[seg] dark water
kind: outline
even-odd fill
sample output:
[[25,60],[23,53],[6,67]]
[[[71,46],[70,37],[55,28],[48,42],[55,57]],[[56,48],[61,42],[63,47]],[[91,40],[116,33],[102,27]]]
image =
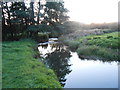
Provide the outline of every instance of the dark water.
[[44,62],[49,68],[53,69],[57,76],[61,84],[64,88],[118,88],[118,62],[112,61],[111,62],[99,60],[89,60],[85,59],[83,60],[79,58],[76,52],[72,52],[65,46],[61,43],[54,43],[54,42],[49,44],[49,43],[42,45],[41,44],[38,48],[41,54],[39,55],[44,58],[45,58]]

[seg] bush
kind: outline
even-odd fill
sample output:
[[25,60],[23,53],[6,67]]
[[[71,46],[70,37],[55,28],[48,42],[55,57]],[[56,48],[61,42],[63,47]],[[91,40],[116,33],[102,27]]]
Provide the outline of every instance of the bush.
[[48,41],[48,37],[49,38],[47,33],[38,33],[38,36],[36,38],[37,42],[44,42]]

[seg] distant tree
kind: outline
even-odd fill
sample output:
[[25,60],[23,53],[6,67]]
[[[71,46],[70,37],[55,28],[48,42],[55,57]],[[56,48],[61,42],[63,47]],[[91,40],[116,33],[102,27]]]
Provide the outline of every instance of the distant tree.
[[43,23],[44,22],[45,22],[50,25],[54,26],[54,29],[58,31],[59,33],[60,28],[56,27],[60,24],[62,24],[69,19],[69,15],[68,17],[67,14],[68,10],[64,7],[64,2],[46,2],[46,3],[45,7],[46,5],[44,16],[45,14],[44,19]]
[[63,2],[58,2],[60,3],[56,2],[47,2],[45,6],[46,6],[46,7],[45,11],[47,15],[46,18],[47,19],[49,23],[54,22],[55,23],[56,22],[61,24],[62,23],[67,20],[68,20],[69,17],[68,17],[66,13],[69,11],[65,8],[64,7]]

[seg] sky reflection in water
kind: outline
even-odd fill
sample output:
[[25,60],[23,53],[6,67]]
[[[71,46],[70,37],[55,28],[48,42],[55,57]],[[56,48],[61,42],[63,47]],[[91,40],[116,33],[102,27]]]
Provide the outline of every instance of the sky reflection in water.
[[50,44],[43,46],[39,46],[38,48],[41,53],[41,56],[45,58],[47,60],[45,61],[50,68],[54,70],[61,84],[64,88],[117,88],[118,86],[118,63],[114,61],[110,62],[103,62],[99,60],[90,60],[84,59],[86,60],[81,60],[78,56],[76,52],[72,52],[65,47],[64,45],[60,44],[55,45],[55,44]]
[[77,53],[72,53],[72,57],[70,58],[70,62],[68,63],[73,64],[70,68],[72,71],[70,74],[65,77],[67,78],[65,88],[92,88],[117,88],[118,86],[118,69],[117,62],[114,62],[114,61],[110,63],[111,62],[104,62],[97,60],[96,61],[92,60],[82,60],[78,57]]

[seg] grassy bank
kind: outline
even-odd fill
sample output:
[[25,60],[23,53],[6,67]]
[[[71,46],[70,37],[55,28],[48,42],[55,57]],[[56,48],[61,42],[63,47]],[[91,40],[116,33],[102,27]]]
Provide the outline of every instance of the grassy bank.
[[118,51],[120,48],[119,44],[120,45],[119,39],[120,41],[120,32],[118,35],[118,32],[111,32],[113,33],[109,33],[100,35],[91,35],[80,37],[79,39],[75,40],[69,40],[66,42],[65,42],[69,47],[72,51],[77,51],[78,55],[82,58],[92,58],[97,59],[95,58],[99,59],[112,60],[120,60],[120,55],[119,57]]
[[58,81],[56,76],[52,70],[45,67],[45,66],[40,60],[33,58],[35,53],[35,50],[34,52],[33,47],[35,47],[35,42],[34,42],[31,40],[23,40],[21,41],[7,42],[3,42],[3,47],[2,45],[3,53],[3,60],[2,64],[3,68],[2,81],[2,87],[5,88],[61,88],[61,86]]
[[0,89],[2,89],[2,43],[0,41]]

